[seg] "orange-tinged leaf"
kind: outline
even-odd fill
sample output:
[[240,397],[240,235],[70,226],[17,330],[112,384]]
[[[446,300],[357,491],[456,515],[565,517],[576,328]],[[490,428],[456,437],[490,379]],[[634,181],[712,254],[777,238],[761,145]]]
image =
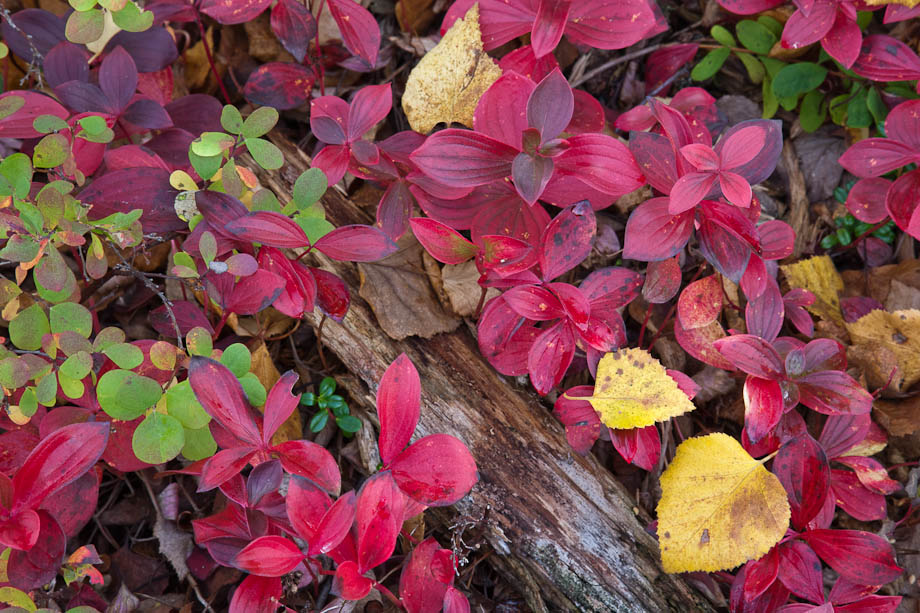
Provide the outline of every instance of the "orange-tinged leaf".
[[758,461],[751,457],[735,439],[723,433],[715,433],[705,436],[688,439],[678,446],[675,457],[661,477],[662,496],[657,507],[659,540],[664,570],[671,573],[699,571],[710,572],[730,569],[767,553],[771,547],[782,539],[789,525],[790,511],[786,493],[779,480]]
[[593,407],[600,413],[601,421],[610,428],[625,429],[648,426],[695,409],[690,399],[679,388],[676,381],[668,375],[664,367],[647,351],[635,347],[606,354],[598,364],[594,394],[588,399]]

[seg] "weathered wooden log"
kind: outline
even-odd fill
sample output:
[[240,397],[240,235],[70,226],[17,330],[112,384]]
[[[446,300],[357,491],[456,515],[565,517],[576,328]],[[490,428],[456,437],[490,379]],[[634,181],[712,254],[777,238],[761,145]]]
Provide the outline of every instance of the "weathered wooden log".
[[[629,494],[593,456],[584,458],[571,453],[562,428],[531,391],[504,379],[481,356],[474,338],[465,327],[426,340],[414,336],[398,342],[383,333],[369,305],[357,296],[360,280],[354,264],[331,261],[318,253],[315,262],[346,280],[352,294],[351,307],[342,325],[326,319],[321,336],[324,347],[333,351],[364,384],[349,390],[356,402],[372,408],[377,384],[390,361],[405,352],[419,370],[422,381],[422,408],[418,436],[441,431],[455,435],[471,448],[480,472],[480,481],[457,509],[467,517],[483,518],[486,539],[499,555],[490,556],[500,571],[510,574],[525,595],[539,589],[540,597],[528,599],[533,607],[544,610],[612,611],[710,611],[711,605],[677,576],[666,574],[660,568],[657,544],[637,518]],[[283,150],[288,165],[277,173],[260,172],[260,180],[283,198],[289,198],[294,179],[308,167],[309,158],[287,139],[273,135],[273,141]],[[323,199],[328,219],[336,226],[372,222],[372,212],[361,209],[332,188]],[[317,327],[320,317],[310,317],[308,322]]]

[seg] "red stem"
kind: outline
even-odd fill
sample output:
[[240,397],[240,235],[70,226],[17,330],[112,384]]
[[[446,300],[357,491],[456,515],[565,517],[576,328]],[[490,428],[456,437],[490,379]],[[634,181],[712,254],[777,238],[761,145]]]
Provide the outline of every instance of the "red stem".
[[197,6],[194,9],[196,19],[201,36],[202,42],[211,71],[217,82],[223,96],[227,105],[231,104],[231,99],[216,68],[207,39],[207,35],[204,27]]
[[[673,316],[676,310],[678,302],[676,300],[669,310],[662,324],[659,328],[658,332],[654,335],[649,344],[648,349],[650,351],[661,334],[662,333]],[[699,278],[706,266],[704,262],[687,285],[691,284]]]
[[649,304],[644,317],[640,330],[638,338],[637,346],[641,348],[643,342],[644,336],[650,317],[652,308],[652,304]]
[[320,44],[318,24],[325,4],[324,0],[320,0],[319,8],[316,14],[315,19],[317,23],[317,27],[315,36],[315,40],[317,56],[316,66],[318,70],[318,78],[321,91],[321,95],[325,96],[324,76],[323,55]]

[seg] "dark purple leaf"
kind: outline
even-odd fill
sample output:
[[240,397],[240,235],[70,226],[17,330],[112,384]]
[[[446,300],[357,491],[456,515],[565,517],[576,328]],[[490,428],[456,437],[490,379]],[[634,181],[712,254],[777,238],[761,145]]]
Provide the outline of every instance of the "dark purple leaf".
[[185,228],[187,224],[176,216],[174,204],[178,191],[171,187],[169,180],[169,172],[154,168],[135,168],[109,172],[96,179],[79,193],[80,199],[93,205],[89,215],[90,219],[99,219],[117,212],[127,213],[134,209],[143,209],[141,221],[146,232],[164,233]]
[[243,93],[247,100],[254,104],[273,107],[280,110],[284,110],[298,107],[306,103],[309,98],[316,77],[314,72],[309,68],[298,64],[283,62],[270,62],[261,66],[250,75],[243,89]]

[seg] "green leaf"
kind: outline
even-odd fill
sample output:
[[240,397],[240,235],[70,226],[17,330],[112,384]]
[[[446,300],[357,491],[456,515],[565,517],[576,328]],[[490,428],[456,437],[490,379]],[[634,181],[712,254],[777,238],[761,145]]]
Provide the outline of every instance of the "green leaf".
[[209,180],[214,176],[221,167],[223,160],[222,154],[211,156],[200,156],[190,149],[189,154],[189,160],[194,169],[202,179]]
[[74,273],[63,263],[63,259],[55,249],[46,250],[46,256],[40,260],[34,271],[33,278],[40,297],[51,303],[58,303],[70,300],[78,290]]
[[749,77],[754,84],[760,84],[764,79],[766,72],[762,63],[756,58],[753,55],[745,53],[737,53],[735,54],[745,67]]
[[101,134],[108,128],[107,124],[104,118],[98,115],[90,115],[80,119],[78,123],[85,130],[90,134]]
[[[55,115],[45,114],[47,115],[40,115],[33,120],[33,128],[37,131],[46,134],[68,129],[68,125],[66,121]],[[9,100],[9,98],[3,100]]]
[[70,42],[80,44],[86,44],[91,43],[99,39],[103,35],[105,18],[103,11],[96,9],[83,12],[76,12],[71,13],[67,20],[65,28],[65,36]]
[[350,415],[341,416],[336,418],[336,424],[342,431],[350,434],[354,434],[360,430],[362,426],[362,422],[357,417]]
[[300,404],[306,406],[313,406],[316,401],[316,395],[312,392],[306,392],[301,395]]
[[37,606],[27,593],[13,587],[8,586],[6,587],[0,587],[0,603],[6,604],[31,613],[37,610]]
[[77,399],[82,397],[85,392],[85,387],[81,380],[71,379],[62,373],[58,373],[58,382],[65,396],[72,399]]
[[209,332],[205,329],[201,327],[195,327],[187,333],[186,340],[186,346],[190,356],[195,355],[206,357],[210,356],[213,350],[212,338]]
[[243,128],[243,117],[237,108],[232,105],[225,105],[222,110],[220,121],[222,126],[228,133],[237,135],[241,133]]
[[236,198],[241,198],[245,187],[238,173],[234,160],[230,158],[223,168],[220,182],[223,187],[224,192]]
[[769,119],[773,117],[777,111],[779,106],[779,103],[777,98],[773,92],[772,83],[772,77],[766,76],[762,83],[763,109],[762,117],[765,119]]
[[155,412],[148,416],[135,430],[132,440],[132,447],[137,458],[150,464],[162,464],[176,457],[182,450],[185,445],[185,438],[183,426],[179,421],[170,416]]
[[246,138],[244,142],[249,152],[253,158],[263,169],[270,170],[276,170],[281,168],[284,163],[284,159],[283,154],[279,148],[269,141],[257,138]]
[[102,329],[96,336],[93,342],[93,347],[94,351],[101,352],[109,346],[116,343],[121,343],[125,341],[126,337],[124,331],[117,327],[111,326]]
[[44,334],[50,333],[50,323],[44,310],[38,303],[33,305],[19,312],[9,324],[8,332],[11,343],[19,349],[33,351],[41,348],[41,340]]
[[211,418],[198,401],[187,380],[173,386],[167,390],[166,395],[167,410],[169,414],[181,422],[184,427],[191,429],[198,429],[204,427],[210,422]]
[[798,96],[789,96],[785,97],[779,97],[779,103],[781,107],[788,111],[794,111],[798,104]]
[[845,104],[849,98],[849,94],[842,94],[832,98],[828,104],[828,111],[833,122],[838,125],[844,125],[847,111],[847,104]]
[[321,381],[319,387],[319,395],[322,397],[327,397],[335,393],[336,387],[336,382],[334,378],[330,377],[324,377]]
[[855,128],[866,128],[872,125],[873,120],[867,104],[867,89],[862,89],[850,99],[847,105],[847,126]]
[[17,389],[25,386],[32,377],[31,370],[25,360],[16,355],[0,360],[0,385],[8,389]]
[[[39,209],[30,202],[17,200],[14,204],[20,214],[20,221],[26,226],[26,230],[34,235],[40,235],[44,233],[44,218]],[[45,253],[49,253],[54,249],[48,249]]]
[[311,243],[314,244],[321,238],[333,230],[334,226],[329,222],[324,219],[313,217],[307,217],[303,215],[297,215],[294,220],[301,226]]
[[824,96],[819,90],[813,90],[805,95],[802,101],[800,112],[800,123],[803,129],[807,132],[814,132],[823,124],[827,116],[827,108],[824,102]]
[[58,372],[63,375],[75,380],[81,380],[89,374],[93,366],[93,359],[91,355],[84,351],[79,351],[65,360],[61,365]]
[[230,149],[235,143],[234,137],[222,132],[204,132],[190,144],[190,150],[197,155],[204,157],[220,156],[226,151]]
[[778,37],[767,27],[763,24],[752,20],[742,20],[736,26],[736,33],[739,40],[743,46],[757,53],[764,55],[768,54],[778,39]]
[[[210,266],[211,262],[217,257],[217,243],[214,234],[209,231],[206,231],[201,234],[199,241],[199,251],[206,265]],[[195,267],[193,261],[191,267]]]
[[852,241],[852,235],[849,229],[842,227],[836,231],[836,236],[839,242],[843,246],[848,246]]
[[181,452],[184,457],[192,461],[198,461],[213,456],[217,449],[216,442],[208,427],[204,427],[199,429],[185,429],[184,433],[185,439],[185,444]]
[[129,32],[142,32],[147,30],[153,25],[154,15],[153,11],[142,10],[133,2],[128,1],[122,9],[111,13],[114,23],[122,29]]
[[808,62],[798,62],[784,67],[778,72],[773,80],[773,90],[778,98],[796,97],[820,86],[825,80],[827,73],[827,69],[814,63]]
[[38,407],[37,396],[34,387],[30,386],[24,389],[19,401],[19,409],[22,414],[27,417],[32,417],[36,412]]
[[50,332],[57,333],[67,330],[75,332],[85,338],[89,338],[92,333],[92,315],[89,310],[77,303],[63,303],[52,306],[49,311],[50,317]]
[[763,15],[757,18],[757,23],[767,28],[774,36],[776,41],[780,39],[784,28],[784,24],[776,19],[767,15]]
[[97,3],[96,0],[69,0],[70,6],[76,11],[84,12],[91,9],[95,7]]
[[282,209],[275,195],[271,190],[262,188],[255,191],[252,197],[252,211],[267,211],[282,212]]
[[728,29],[720,25],[716,25],[711,28],[710,33],[713,39],[714,39],[719,43],[727,47],[737,47],[737,43],[734,37]]
[[703,81],[708,79],[716,74],[730,55],[730,50],[725,46],[709,51],[691,71],[691,78],[696,81]]
[[859,11],[857,14],[857,24],[859,25],[860,29],[864,31],[872,21],[873,15],[871,11]]
[[325,426],[328,420],[329,416],[328,411],[321,411],[312,417],[309,423],[309,428],[311,432],[317,433],[321,431]]
[[66,161],[70,151],[70,146],[66,138],[61,134],[53,133],[45,136],[36,144],[33,153],[33,164],[35,168],[40,168],[44,169],[53,168],[62,164]]
[[265,403],[267,394],[265,388],[254,373],[249,372],[239,378],[240,383],[250,403],[254,406],[261,406]]
[[52,371],[39,379],[36,386],[36,393],[38,402],[44,406],[51,407],[55,405],[58,386],[56,373]]
[[120,368],[129,370],[136,368],[142,364],[144,360],[144,355],[142,350],[138,347],[129,343],[117,343],[108,346],[101,352],[110,359]]
[[238,378],[242,377],[251,370],[251,354],[248,348],[242,343],[233,343],[226,348],[221,357],[220,362],[228,368]]
[[0,174],[2,174],[13,188],[13,195],[22,199],[27,198],[31,187],[32,175],[32,167],[30,157],[22,153],[15,153],[7,157],[0,162]]
[[97,398],[100,406],[107,414],[115,419],[127,421],[137,418],[149,408],[156,404],[162,395],[162,390],[156,380],[125,370],[117,369],[104,373],[97,383]]
[[882,99],[877,87],[871,87],[869,90],[866,101],[869,112],[871,113],[876,122],[883,123],[887,117],[889,111],[887,106]]
[[299,176],[295,182],[293,190],[293,199],[296,204],[298,209],[302,210],[310,207],[319,200],[326,191],[328,186],[327,178],[323,171],[317,168],[310,168]]
[[279,114],[277,110],[272,107],[265,106],[257,109],[247,117],[242,127],[241,132],[245,139],[257,138],[269,132],[276,124],[279,118]]

